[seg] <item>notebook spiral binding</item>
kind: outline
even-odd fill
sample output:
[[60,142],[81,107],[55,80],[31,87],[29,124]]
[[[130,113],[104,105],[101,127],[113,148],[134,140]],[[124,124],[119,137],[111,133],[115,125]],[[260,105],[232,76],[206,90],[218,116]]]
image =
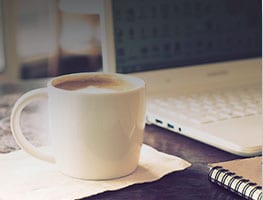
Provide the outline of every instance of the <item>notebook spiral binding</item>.
[[247,179],[245,179],[241,176],[237,176],[235,173],[228,171],[230,170],[225,169],[220,166],[217,166],[210,169],[208,177],[210,181],[219,185],[243,197],[247,199],[256,200],[262,200],[262,187],[258,185],[255,183],[251,182]]

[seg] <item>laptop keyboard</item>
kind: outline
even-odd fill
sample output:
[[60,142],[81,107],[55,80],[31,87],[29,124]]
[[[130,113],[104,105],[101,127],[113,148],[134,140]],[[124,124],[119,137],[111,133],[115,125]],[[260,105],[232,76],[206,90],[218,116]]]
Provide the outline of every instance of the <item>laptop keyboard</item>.
[[176,97],[167,97],[152,99],[148,102],[148,109],[160,109],[167,113],[171,114],[174,118],[178,120],[180,119],[190,121],[199,124],[205,124],[214,122],[221,121],[233,118],[240,118],[246,116],[258,115],[262,113],[261,100],[261,86],[255,86],[253,87],[245,87],[226,90],[220,90],[203,93],[198,93]]

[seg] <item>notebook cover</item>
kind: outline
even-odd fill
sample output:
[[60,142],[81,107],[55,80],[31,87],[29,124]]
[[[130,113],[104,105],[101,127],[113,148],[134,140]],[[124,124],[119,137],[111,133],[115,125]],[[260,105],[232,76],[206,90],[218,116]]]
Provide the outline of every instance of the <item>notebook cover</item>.
[[228,170],[229,171],[234,173],[239,176],[243,176],[245,179],[249,179],[252,183],[253,182],[257,183],[257,185],[262,186],[262,156],[257,156],[259,157],[254,157],[250,158],[242,159],[235,160],[223,162],[209,164],[209,167],[213,167],[220,166],[223,168]]
[[208,177],[210,181],[219,185],[243,197],[247,199],[262,200],[262,156],[259,157],[256,157],[244,159],[240,159],[231,161],[217,163],[213,163],[208,165],[210,169]]

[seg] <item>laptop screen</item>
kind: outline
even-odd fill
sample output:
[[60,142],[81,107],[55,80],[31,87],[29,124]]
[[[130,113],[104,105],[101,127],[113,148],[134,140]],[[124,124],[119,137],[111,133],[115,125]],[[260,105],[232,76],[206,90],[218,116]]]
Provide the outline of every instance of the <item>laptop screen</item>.
[[262,24],[261,17],[262,11],[261,0],[190,0],[136,0],[130,1],[116,0],[112,0],[112,4],[114,27],[114,32],[117,72],[122,73],[138,72],[150,70],[193,65],[212,62],[216,62],[246,58],[261,56],[261,48]]

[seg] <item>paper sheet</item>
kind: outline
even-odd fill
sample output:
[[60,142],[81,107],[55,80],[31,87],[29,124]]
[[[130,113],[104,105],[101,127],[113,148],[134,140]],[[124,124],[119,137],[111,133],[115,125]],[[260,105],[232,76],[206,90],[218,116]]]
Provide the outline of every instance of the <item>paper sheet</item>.
[[22,150],[6,154],[0,154],[0,200],[14,200],[12,199],[29,200],[41,199],[50,200],[56,199],[65,200],[71,200],[91,196],[105,191],[116,190],[138,183],[142,183],[155,181],[167,174],[176,171],[183,170],[191,165],[189,162],[185,161],[180,158],[160,152],[146,145],[143,145],[138,168],[131,175],[118,179],[103,181],[91,181],[75,179],[62,174],[56,169],[55,165],[35,159],[27,154]]

